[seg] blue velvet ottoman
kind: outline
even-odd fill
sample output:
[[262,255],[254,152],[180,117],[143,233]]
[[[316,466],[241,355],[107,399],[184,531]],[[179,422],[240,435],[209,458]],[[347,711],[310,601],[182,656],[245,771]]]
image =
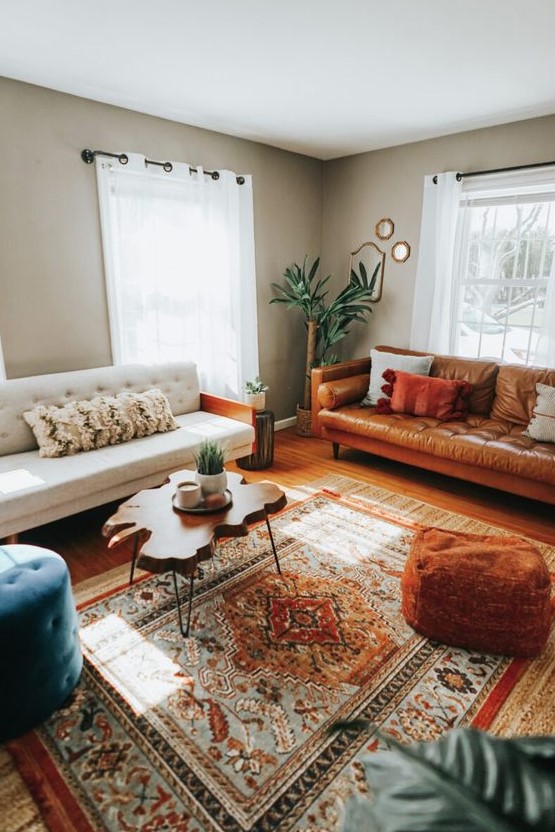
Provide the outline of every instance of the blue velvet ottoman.
[[49,550],[29,545],[0,545],[0,742],[22,734],[41,723],[60,707],[77,684],[82,669],[82,656],[78,633],[78,622],[67,565],[59,555]]

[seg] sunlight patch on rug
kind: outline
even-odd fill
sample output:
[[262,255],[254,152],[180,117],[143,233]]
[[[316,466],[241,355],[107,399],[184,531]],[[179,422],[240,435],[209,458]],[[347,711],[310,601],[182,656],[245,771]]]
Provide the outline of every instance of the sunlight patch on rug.
[[192,682],[191,677],[185,678],[180,666],[122,618],[112,612],[104,618],[92,622],[80,631],[83,650],[89,655],[95,655],[97,664],[102,665],[106,681],[116,688],[121,687],[124,679],[127,700],[136,714],[141,714],[165,700],[178,689]]

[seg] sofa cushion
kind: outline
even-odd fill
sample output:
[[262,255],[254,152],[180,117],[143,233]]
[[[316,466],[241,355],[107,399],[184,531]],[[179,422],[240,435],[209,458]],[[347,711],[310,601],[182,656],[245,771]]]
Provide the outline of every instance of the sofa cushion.
[[375,410],[354,405],[346,405],[335,410],[321,410],[318,415],[323,428],[358,435],[435,455],[458,462],[482,467],[555,485],[555,445],[550,443],[537,443],[523,435],[522,427],[508,422],[498,422],[470,414],[465,421],[444,422],[428,417],[419,417],[402,414],[376,415]]
[[115,396],[99,396],[89,400],[70,402],[62,407],[39,405],[23,414],[25,420],[33,430],[39,446],[39,454],[43,457],[59,457],[112,445],[160,432],[175,430],[178,426],[173,416],[167,399],[159,389],[155,388],[141,393],[122,393]]
[[429,376],[449,379],[466,380],[472,387],[468,403],[470,413],[486,417],[490,415],[492,405],[495,393],[495,387],[499,366],[495,361],[467,359],[447,356],[435,356]]
[[555,387],[551,387],[543,384],[536,383],[537,399],[533,412],[533,416],[527,428],[524,432],[524,435],[541,442],[550,442],[555,443]]
[[496,385],[496,393],[491,412],[491,418],[498,420],[504,420],[523,425],[528,425],[532,417],[537,398],[536,384],[541,383],[555,388],[555,369],[528,367],[508,364],[500,367]]
[[[194,468],[194,451],[204,438],[216,439],[226,450],[226,459],[232,459],[250,452],[254,436],[253,427],[249,424],[201,411],[175,417],[180,430],[155,434],[129,442],[60,458],[41,458],[37,450],[0,457],[0,474],[21,470],[26,471],[38,481],[34,485],[0,494],[0,538],[20,528],[30,528],[37,525],[36,519],[45,510],[57,514],[52,507],[59,506],[58,517],[119,497],[129,496],[144,486],[140,481],[149,478],[149,485],[161,484],[168,474],[181,468]],[[99,500],[94,497],[99,493],[106,499]],[[19,518],[25,518],[26,522],[19,523]],[[118,493],[114,494],[115,483]]]
[[159,388],[167,398],[174,416],[200,410],[200,395],[198,378],[195,364],[191,362],[173,362],[161,365],[129,365],[113,366],[14,379],[0,382],[0,456],[32,450],[37,447],[34,434],[23,418],[23,412],[31,409],[37,404],[62,406],[71,401],[94,398],[97,394],[114,396],[122,392],[138,393],[154,387]]
[[376,409],[376,413],[404,413],[419,416],[427,416],[435,418],[441,421],[462,419],[468,414],[468,400],[473,387],[466,381],[421,376],[397,370],[386,370],[383,375],[384,380],[391,386],[391,396],[390,401],[379,399]]
[[390,353],[372,349],[371,354],[371,368],[368,392],[360,404],[364,406],[374,406],[384,395],[383,387],[385,383],[383,379],[383,372],[388,369],[401,370],[425,376],[429,375],[433,355],[412,355],[400,353]]
[[364,373],[335,380],[321,384],[318,389],[318,401],[321,407],[332,409],[339,406],[353,402],[359,402],[368,389],[369,381],[369,373]]
[[[495,392],[496,379],[499,367],[495,360],[471,359],[445,355],[434,355],[429,375],[435,377],[467,380],[473,387],[469,402],[469,412],[480,416],[489,416],[491,410]],[[397,353],[402,352],[409,355],[426,355],[426,353],[410,350],[402,350],[398,348],[386,346],[378,346],[376,350]]]

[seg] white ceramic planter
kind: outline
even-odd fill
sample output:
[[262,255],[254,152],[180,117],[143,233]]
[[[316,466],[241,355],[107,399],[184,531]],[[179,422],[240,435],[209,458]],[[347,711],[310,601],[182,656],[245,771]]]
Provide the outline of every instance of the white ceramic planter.
[[245,394],[246,403],[253,408],[258,411],[265,410],[265,404],[266,394],[263,390],[263,392],[253,394],[249,393]]
[[227,474],[225,470],[218,474],[209,475],[200,473],[196,470],[195,475],[195,480],[199,483],[203,497],[205,497],[210,494],[223,494],[227,487]]

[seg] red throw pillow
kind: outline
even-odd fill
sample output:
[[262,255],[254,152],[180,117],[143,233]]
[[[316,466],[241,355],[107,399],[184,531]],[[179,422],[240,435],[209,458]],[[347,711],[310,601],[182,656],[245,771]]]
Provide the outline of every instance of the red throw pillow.
[[443,421],[464,418],[468,412],[468,400],[472,390],[472,385],[466,381],[446,379],[436,377],[422,376],[398,370],[387,369],[383,374],[385,382],[383,389],[387,396],[391,390],[389,402],[386,398],[379,400],[376,409],[376,413],[405,413],[418,416],[435,418]]

